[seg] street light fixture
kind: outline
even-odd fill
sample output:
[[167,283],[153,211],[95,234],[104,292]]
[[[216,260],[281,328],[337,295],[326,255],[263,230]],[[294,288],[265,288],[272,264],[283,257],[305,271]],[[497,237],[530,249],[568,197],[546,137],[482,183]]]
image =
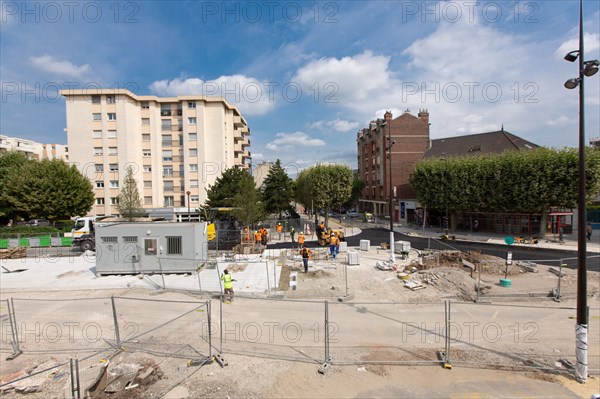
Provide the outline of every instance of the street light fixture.
[[388,203],[390,222],[390,257],[389,259],[391,264],[395,264],[394,244],[395,240],[394,236],[393,217],[393,201],[392,166],[392,154],[391,150],[395,142],[391,137],[391,125],[386,121],[380,125],[382,128],[387,125],[388,129],[387,145],[385,149],[387,150],[387,157],[389,166],[388,170],[389,180],[389,194]]
[[568,53],[564,58],[571,63],[579,58],[579,76],[566,81],[564,85],[567,89],[573,89],[579,86],[579,159],[578,166],[579,170],[578,199],[578,245],[577,294],[576,354],[576,361],[575,378],[581,383],[587,382],[588,368],[587,363],[588,355],[587,351],[588,337],[587,290],[586,239],[586,197],[585,144],[584,86],[584,77],[592,76],[598,71],[599,61],[595,60],[584,62],[583,7],[583,0],[579,1],[579,49]]
[[188,222],[192,221],[191,220],[190,215],[190,196],[191,192],[188,190],[187,192],[186,190],[187,198],[188,214]]

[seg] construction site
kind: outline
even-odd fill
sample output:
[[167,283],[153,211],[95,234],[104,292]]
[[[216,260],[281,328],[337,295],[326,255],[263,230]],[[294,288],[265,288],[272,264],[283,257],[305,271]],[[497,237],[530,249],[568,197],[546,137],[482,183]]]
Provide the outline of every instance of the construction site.
[[[574,380],[575,348],[574,325],[577,271],[555,264],[518,261],[510,262],[500,257],[456,250],[417,250],[402,244],[391,263],[389,243],[360,242],[360,246],[340,245],[339,255],[332,257],[327,246],[312,245],[307,274],[296,242],[288,248],[270,248],[255,242],[243,244],[243,237],[239,247],[224,251],[209,251],[208,259],[196,271],[174,274],[153,272],[114,276],[96,276],[96,254],[86,253],[66,257],[44,256],[2,260],[0,311],[1,342],[0,393],[6,398],[105,398],[358,397],[588,397],[600,391],[600,280],[597,272],[588,271],[588,292],[590,311],[588,368],[590,375],[585,385]],[[223,303],[221,275],[226,268],[233,277],[234,299]],[[273,231],[269,242],[284,242],[290,238]],[[357,229],[346,229],[345,236],[357,235]]]

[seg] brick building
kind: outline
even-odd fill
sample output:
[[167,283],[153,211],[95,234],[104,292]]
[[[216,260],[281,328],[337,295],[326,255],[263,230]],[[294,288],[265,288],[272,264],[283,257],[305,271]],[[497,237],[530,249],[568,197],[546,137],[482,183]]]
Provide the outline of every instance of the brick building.
[[[360,130],[357,134],[358,166],[358,175],[366,184],[359,201],[360,210],[378,215],[389,215],[389,208],[388,204],[390,187],[389,174],[391,160],[392,178],[392,193],[395,223],[411,220],[416,208],[416,195],[409,183],[409,178],[413,171],[415,166],[422,158],[429,145],[429,114],[427,110],[420,110],[417,116],[412,115],[408,110],[394,120],[392,113],[388,111],[384,114],[384,118],[371,121],[368,127]],[[392,143],[391,149],[388,144],[390,135]]]

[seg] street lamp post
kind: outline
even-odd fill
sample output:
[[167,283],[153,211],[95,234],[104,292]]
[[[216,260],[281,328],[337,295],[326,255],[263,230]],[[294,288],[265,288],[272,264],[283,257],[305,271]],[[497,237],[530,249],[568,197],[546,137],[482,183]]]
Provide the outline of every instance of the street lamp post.
[[188,190],[187,192],[186,190],[187,198],[188,215],[188,222],[192,221],[191,220],[190,215],[190,196],[191,192]]
[[588,368],[587,364],[588,334],[587,293],[586,240],[586,195],[585,146],[584,88],[584,76],[593,76],[598,70],[599,60],[584,61],[583,9],[583,0],[579,1],[579,49],[569,53],[564,57],[566,61],[573,62],[579,58],[579,77],[567,80],[564,85],[568,89],[573,89],[579,86],[579,159],[578,166],[579,170],[578,177],[578,250],[577,289],[577,314],[576,337],[576,365],[575,374],[577,380],[581,383],[587,382]]
[[389,194],[388,203],[390,222],[390,255],[389,259],[391,264],[395,264],[394,243],[395,239],[394,238],[393,216],[394,211],[393,206],[393,201],[392,166],[392,146],[396,143],[392,140],[391,133],[391,125],[386,121],[381,124],[381,128],[382,127],[387,125],[388,130],[387,145],[386,149],[389,168],[388,166],[389,184]]

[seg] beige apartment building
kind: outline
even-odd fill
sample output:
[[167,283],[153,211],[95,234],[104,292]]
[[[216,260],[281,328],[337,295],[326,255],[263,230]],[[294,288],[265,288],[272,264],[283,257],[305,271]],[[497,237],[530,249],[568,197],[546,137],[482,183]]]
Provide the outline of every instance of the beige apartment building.
[[29,158],[41,160],[42,159],[60,159],[68,161],[68,148],[66,145],[54,144],[49,144],[39,143],[31,140],[15,137],[11,137],[4,135],[0,135],[0,152],[16,151],[21,152],[28,156]]
[[191,220],[199,220],[195,211],[206,199],[206,188],[213,184],[223,171],[231,167],[250,168],[250,130],[240,111],[221,97],[197,96],[160,97],[152,96],[139,96],[125,89],[87,89],[83,90],[64,90],[60,92],[66,99],[66,129],[71,163],[76,165],[93,183],[96,199],[91,215],[118,215],[118,195],[128,167],[132,166],[144,207],[150,215],[185,221],[191,213]]

